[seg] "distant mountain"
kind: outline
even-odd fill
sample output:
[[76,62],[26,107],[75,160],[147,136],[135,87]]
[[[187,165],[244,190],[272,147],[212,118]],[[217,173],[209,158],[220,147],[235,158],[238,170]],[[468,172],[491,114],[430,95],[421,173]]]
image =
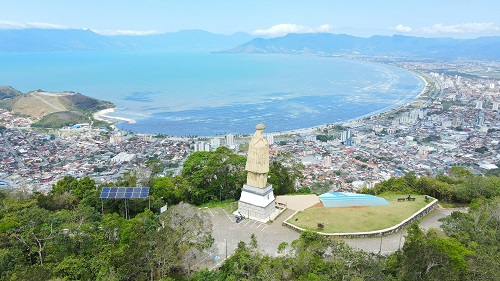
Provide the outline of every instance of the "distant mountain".
[[223,51],[227,53],[258,53],[262,54],[273,53],[298,54],[326,54],[353,55],[357,54],[373,56],[423,57],[428,58],[473,59],[485,59],[500,60],[500,37],[484,37],[473,39],[431,38],[412,37],[399,35],[387,36],[375,36],[368,38],[357,37],[348,35],[324,33],[316,33],[314,34],[289,34],[283,37],[268,39],[257,38],[231,49]]
[[193,50],[216,51],[231,48],[242,43],[247,42],[253,38],[251,35],[244,33],[237,33],[230,35],[213,34],[209,32],[198,30],[188,30],[171,33],[157,35],[137,36],[104,36],[96,33],[90,30],[64,29],[16,29],[14,30],[0,30],[0,52],[42,52],[65,51],[86,51],[107,50],[130,49],[155,49],[178,50]]
[[179,50],[194,50],[217,51],[233,47],[252,40],[254,37],[246,33],[241,32],[228,35],[216,34],[201,30],[183,30],[173,33],[169,33],[156,35],[140,36],[113,36],[110,37],[135,48],[144,49],[156,49]]
[[373,36],[369,38],[364,38],[341,34],[322,33],[308,34],[291,34],[281,37],[268,39],[256,38],[246,33],[237,33],[230,35],[216,34],[200,30],[187,30],[171,33],[142,36],[104,36],[89,30],[63,29],[18,29],[14,30],[0,30],[0,52],[43,52],[66,51],[85,51],[135,49],[206,51],[213,51],[227,53],[257,53],[264,54],[273,53],[296,54],[327,54],[350,55],[385,56],[460,59],[481,59],[500,60],[500,37],[484,37],[473,39],[429,38],[414,37],[397,35],[389,36]]
[[109,50],[127,48],[128,46],[121,42],[117,41],[112,38],[103,36],[95,33],[90,30],[81,30],[71,29],[67,30],[57,29],[20,29],[16,30],[0,30],[0,52],[41,52],[64,51],[80,51],[103,50]]

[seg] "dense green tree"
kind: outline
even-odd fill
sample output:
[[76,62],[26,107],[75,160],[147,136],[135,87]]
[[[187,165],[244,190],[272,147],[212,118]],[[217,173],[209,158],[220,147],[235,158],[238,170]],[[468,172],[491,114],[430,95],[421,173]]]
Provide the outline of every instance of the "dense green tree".
[[298,179],[303,177],[304,165],[299,161],[290,153],[280,153],[272,157],[271,159],[268,182],[273,185],[274,192],[276,195],[280,195],[296,193],[296,190]]
[[398,276],[404,280],[466,280],[466,275],[469,271],[469,267],[467,261],[467,257],[473,253],[457,240],[453,238],[440,237],[436,231],[432,229],[426,233],[420,229],[415,222],[409,227],[407,237],[401,253],[398,257],[400,259]]
[[182,176],[191,184],[192,188],[189,193],[190,198],[185,198],[189,202],[198,205],[212,201],[216,201],[224,199],[239,199],[242,185],[246,182],[245,161],[245,157],[237,155],[229,149],[225,147],[219,147],[216,151],[212,152],[202,151],[196,152],[190,155],[183,165]]
[[469,259],[470,279],[477,280],[500,280],[500,274],[500,238],[500,197],[496,197],[492,199],[485,199],[483,198],[475,199],[471,205],[468,213],[454,212],[451,216],[441,219],[445,233],[451,237],[461,242],[469,249],[474,252]]
[[189,204],[182,202],[171,207],[165,212],[160,215],[161,226],[155,235],[153,240],[154,246],[151,255],[152,266],[159,277],[164,277],[171,272],[176,269],[186,272],[190,272],[193,264],[205,256],[205,252],[213,246],[214,240],[212,236],[212,224],[207,213],[203,212]]

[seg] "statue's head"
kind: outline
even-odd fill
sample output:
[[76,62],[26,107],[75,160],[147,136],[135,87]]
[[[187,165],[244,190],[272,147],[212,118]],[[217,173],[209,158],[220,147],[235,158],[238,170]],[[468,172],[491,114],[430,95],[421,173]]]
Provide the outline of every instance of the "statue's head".
[[265,129],[265,125],[263,124],[257,124],[256,126],[256,130],[259,131],[259,130],[262,131]]

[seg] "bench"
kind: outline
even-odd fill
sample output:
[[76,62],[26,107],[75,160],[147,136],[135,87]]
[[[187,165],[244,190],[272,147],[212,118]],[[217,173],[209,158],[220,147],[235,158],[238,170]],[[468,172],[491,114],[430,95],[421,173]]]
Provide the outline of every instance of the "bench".
[[416,198],[407,198],[408,201],[415,201]]
[[406,201],[407,198],[398,198],[398,201]]

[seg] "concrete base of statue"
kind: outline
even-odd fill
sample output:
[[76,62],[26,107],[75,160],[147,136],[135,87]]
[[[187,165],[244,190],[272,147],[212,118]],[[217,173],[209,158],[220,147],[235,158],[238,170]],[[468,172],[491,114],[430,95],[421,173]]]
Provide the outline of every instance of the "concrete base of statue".
[[275,199],[273,191],[272,185],[268,184],[265,188],[258,188],[250,186],[245,184],[242,189],[240,200],[238,202],[238,211],[236,214],[240,213],[246,217],[255,220],[262,222],[267,222],[275,219],[280,212],[280,210],[275,208]]

